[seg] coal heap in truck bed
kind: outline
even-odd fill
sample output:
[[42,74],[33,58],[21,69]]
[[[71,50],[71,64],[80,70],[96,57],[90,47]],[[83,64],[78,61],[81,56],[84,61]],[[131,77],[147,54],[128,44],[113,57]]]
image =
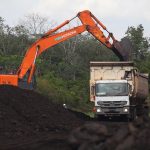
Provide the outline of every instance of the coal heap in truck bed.
[[62,136],[64,140],[66,138],[65,137],[69,131],[76,127],[77,127],[83,123],[83,119],[82,117],[82,121],[79,116],[72,112],[68,110],[64,109],[62,105],[54,104],[51,101],[51,100],[33,91],[25,90],[16,87],[8,86],[0,86],[0,150],[3,149],[8,149],[14,147],[15,150],[17,145],[25,147],[24,145],[28,145],[28,143],[36,143],[46,139],[46,140],[55,139],[55,138],[61,140],[60,133]]

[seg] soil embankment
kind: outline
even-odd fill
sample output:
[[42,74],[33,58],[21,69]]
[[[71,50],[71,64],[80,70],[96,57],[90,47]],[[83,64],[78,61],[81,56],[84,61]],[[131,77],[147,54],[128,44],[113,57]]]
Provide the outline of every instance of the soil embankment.
[[142,118],[138,118],[135,122],[131,123],[125,122],[99,121],[95,121],[89,118],[83,114],[67,110],[61,105],[53,104],[51,100],[33,91],[23,90],[16,87],[5,86],[1,86],[0,89],[0,150],[73,150],[113,150],[142,150],[140,149],[149,150],[150,148],[150,120],[146,117]]

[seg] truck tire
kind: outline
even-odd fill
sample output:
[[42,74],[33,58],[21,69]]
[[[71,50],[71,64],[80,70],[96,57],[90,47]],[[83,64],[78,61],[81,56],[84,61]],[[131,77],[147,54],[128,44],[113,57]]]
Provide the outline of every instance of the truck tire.
[[136,109],[137,108],[133,107],[130,109],[130,121],[134,121],[135,120],[137,116]]
[[149,114],[150,110],[149,106],[145,106],[144,108],[143,106],[143,116],[149,117]]
[[136,108],[137,116],[142,116],[144,113],[144,108],[142,104],[141,105],[137,105]]

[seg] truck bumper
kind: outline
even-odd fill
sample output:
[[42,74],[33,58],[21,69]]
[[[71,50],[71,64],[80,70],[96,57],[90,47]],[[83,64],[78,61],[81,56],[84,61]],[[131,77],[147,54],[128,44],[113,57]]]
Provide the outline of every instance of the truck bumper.
[[130,112],[130,107],[129,106],[119,107],[101,107],[97,106],[96,108],[95,106],[95,114],[99,115],[110,116],[116,116],[114,115],[118,116],[123,115],[128,115]]

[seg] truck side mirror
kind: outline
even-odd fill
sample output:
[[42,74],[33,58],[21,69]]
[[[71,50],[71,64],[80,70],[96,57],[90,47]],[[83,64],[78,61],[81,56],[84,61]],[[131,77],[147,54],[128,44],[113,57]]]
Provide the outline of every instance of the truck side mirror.
[[93,84],[91,87],[91,94],[94,95],[95,95],[95,86]]
[[132,93],[132,87],[128,82],[128,85],[129,93]]
[[89,101],[95,101],[95,85],[92,85],[90,91],[91,95],[90,93],[91,97],[90,99],[92,99]]

